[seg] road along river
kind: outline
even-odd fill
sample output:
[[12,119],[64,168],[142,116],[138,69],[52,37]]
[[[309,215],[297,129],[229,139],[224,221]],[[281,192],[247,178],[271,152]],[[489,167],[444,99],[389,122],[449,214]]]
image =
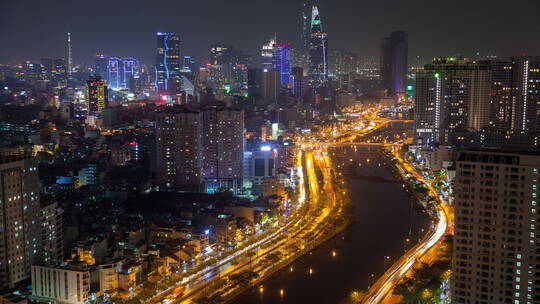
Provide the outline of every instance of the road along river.
[[361,146],[349,146],[330,149],[334,162],[341,167],[335,169],[337,174],[346,174],[354,206],[352,217],[353,222],[344,232],[316,248],[310,253],[298,259],[288,267],[281,270],[262,283],[250,289],[234,301],[235,304],[270,303],[340,303],[354,290],[366,289],[371,284],[403,254],[405,249],[411,248],[427,230],[431,222],[428,217],[416,203],[401,182],[387,166],[377,151],[378,147]]

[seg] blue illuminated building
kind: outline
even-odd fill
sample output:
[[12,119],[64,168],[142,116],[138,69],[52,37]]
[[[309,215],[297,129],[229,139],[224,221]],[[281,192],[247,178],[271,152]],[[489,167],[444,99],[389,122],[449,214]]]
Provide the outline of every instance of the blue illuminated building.
[[291,67],[292,63],[291,54],[291,44],[273,44],[273,66],[274,70],[279,71],[280,75],[280,82],[282,86],[289,86],[291,83]]
[[108,61],[107,70],[108,73],[107,78],[110,89],[129,89],[131,88],[130,84],[134,78],[139,78],[139,63],[137,59],[130,57],[110,57]]
[[172,32],[157,32],[157,51],[155,69],[155,87],[158,93],[164,97],[168,97],[168,99],[174,99],[181,91],[182,77],[180,73],[182,67],[180,55],[180,43],[179,36]]

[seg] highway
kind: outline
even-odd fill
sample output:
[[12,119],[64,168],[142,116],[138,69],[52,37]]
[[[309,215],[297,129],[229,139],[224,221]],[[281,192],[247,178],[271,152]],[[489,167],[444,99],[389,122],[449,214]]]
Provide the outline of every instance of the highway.
[[[258,273],[260,277],[273,270],[273,265],[257,267],[257,263],[267,255],[278,251],[285,252],[283,260],[293,258],[297,253],[282,250],[292,245],[299,245],[303,249],[318,238],[328,227],[327,220],[331,217],[338,216],[343,211],[341,207],[337,209],[336,197],[331,180],[328,157],[320,152],[314,153],[308,150],[307,152],[300,152],[298,159],[297,174],[299,178],[299,197],[295,210],[300,210],[301,206],[307,201],[307,210],[303,209],[304,213],[297,216],[275,232],[259,241],[219,261],[219,265],[209,267],[185,279],[182,284],[185,288],[182,294],[175,297],[174,302],[191,303],[194,299],[203,295],[205,286],[222,277],[245,270],[252,270]],[[315,172],[316,165],[320,168],[323,174],[324,184],[324,192],[327,199],[323,205],[319,204],[321,191]],[[245,258],[249,251],[258,253],[254,258]],[[319,208],[322,208],[320,213],[315,217],[310,214]],[[236,258],[241,262],[236,265],[231,265],[230,261]],[[305,184],[309,185],[309,199],[307,199]],[[303,169],[304,167],[307,174],[304,181]],[[301,162],[302,155],[305,155],[305,163]],[[175,288],[171,288],[165,293],[171,293]],[[314,235],[307,240],[304,237]],[[290,230],[294,228],[294,232],[290,234]],[[284,235],[287,238],[279,238]]]
[[[272,271],[275,265],[265,266],[257,266],[262,259],[269,254],[278,252],[283,253],[285,259],[293,259],[299,256],[299,252],[287,252],[287,247],[298,246],[301,250],[316,245],[326,232],[330,232],[332,220],[341,217],[344,209],[341,203],[337,199],[332,180],[332,164],[326,149],[333,145],[365,145],[380,146],[380,143],[353,143],[349,141],[359,136],[366,135],[388,124],[392,120],[382,119],[377,119],[361,129],[356,128],[352,131],[340,132],[339,139],[336,137],[326,140],[327,136],[321,131],[320,141],[312,137],[304,143],[298,144],[296,169],[298,180],[298,198],[292,205],[291,214],[281,226],[276,222],[274,231],[266,235],[259,240],[229,255],[218,257],[218,261],[194,274],[185,277],[179,284],[172,286],[161,292],[147,303],[152,304],[157,303],[156,299],[165,298],[164,303],[192,303],[194,299],[204,296],[208,296],[206,289],[211,283],[223,277],[249,269],[256,272],[260,277]],[[236,286],[229,286],[213,293],[220,292],[226,295],[234,293]],[[323,181],[320,185],[314,167],[320,168]],[[250,258],[250,253],[256,255]],[[178,294],[180,287],[183,291]]]
[[398,159],[400,171],[399,171],[403,178],[407,172],[411,174],[426,185],[431,193],[438,194],[434,196],[438,201],[436,223],[430,227],[429,231],[418,244],[411,249],[402,256],[372,285],[367,294],[362,301],[362,303],[380,303],[391,294],[393,289],[422,256],[443,238],[449,226],[449,219],[451,219],[451,214],[448,210],[448,206],[444,200],[430,184],[419,174],[415,170],[410,164],[401,158],[397,152],[394,152],[394,156]]

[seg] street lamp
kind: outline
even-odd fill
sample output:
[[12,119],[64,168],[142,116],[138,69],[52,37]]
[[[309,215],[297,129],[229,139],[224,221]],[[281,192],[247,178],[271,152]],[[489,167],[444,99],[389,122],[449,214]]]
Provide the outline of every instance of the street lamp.
[[383,259],[383,271],[387,270],[386,269],[386,265],[387,261],[391,260],[390,259],[390,256],[384,256]]

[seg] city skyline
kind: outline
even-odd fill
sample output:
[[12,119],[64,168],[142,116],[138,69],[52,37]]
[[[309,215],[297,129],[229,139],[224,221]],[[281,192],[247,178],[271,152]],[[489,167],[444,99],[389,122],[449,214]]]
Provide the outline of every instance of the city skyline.
[[[141,1],[117,1],[110,3],[106,11],[97,6],[81,4],[71,5],[68,1],[61,0],[54,3],[30,3],[26,1],[8,3],[0,18],[0,38],[7,43],[0,53],[0,62],[5,63],[19,63],[25,60],[37,60],[42,57],[67,57],[66,32],[71,32],[74,63],[91,64],[94,55],[101,52],[111,56],[132,56],[150,65],[155,57],[155,33],[159,31],[173,31],[179,34],[182,55],[192,55],[198,60],[206,60],[209,55],[208,48],[215,43],[229,43],[252,55],[256,55],[264,42],[276,32],[279,41],[291,42],[294,48],[300,48],[301,30],[301,13],[303,1],[251,2],[240,0],[223,3],[211,1],[174,4],[161,1],[149,3]],[[325,0],[314,3],[319,6],[332,49],[345,49],[357,52],[362,56],[378,56],[377,42],[390,31],[405,30],[410,34],[410,57],[421,56],[426,60],[435,57],[461,54],[465,56],[494,54],[503,57],[526,53],[531,55],[540,52],[540,45],[528,38],[540,28],[532,18],[526,18],[527,13],[540,10],[539,4],[529,0],[517,0],[513,5],[522,9],[509,12],[503,1],[454,2],[452,7],[421,0],[407,2],[388,0],[381,6],[376,0],[359,3],[346,0],[335,2]],[[42,11],[54,13],[62,18],[41,18]],[[501,36],[508,38],[502,43]],[[33,39],[19,39],[29,36]]]
[[0,12],[0,266],[0,304],[196,304],[311,303],[540,304],[540,211],[540,45],[537,41],[539,0],[492,1],[362,0],[256,0],[112,1],[108,3],[59,0],[46,2],[19,0],[6,3]]

